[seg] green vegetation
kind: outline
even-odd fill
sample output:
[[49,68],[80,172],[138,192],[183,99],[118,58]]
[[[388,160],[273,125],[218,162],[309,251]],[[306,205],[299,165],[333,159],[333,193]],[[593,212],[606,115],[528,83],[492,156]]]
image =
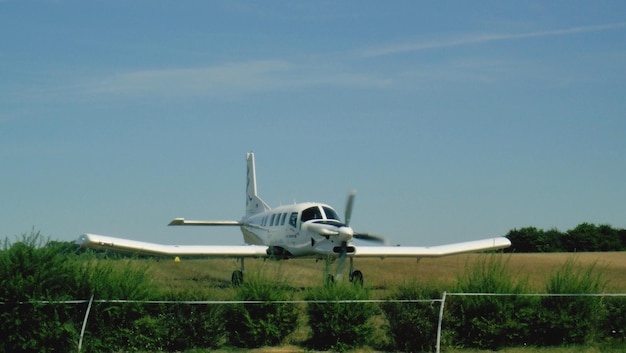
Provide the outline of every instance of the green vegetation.
[[[39,232],[31,232],[12,242],[5,240],[0,253],[0,324],[4,331],[0,351],[40,352],[76,351],[87,303],[67,304],[62,301],[95,298],[86,327],[83,352],[137,351],[143,352],[224,350],[228,351],[291,344],[304,350],[346,350],[421,351],[434,351],[441,296],[445,289],[448,293],[444,311],[442,345],[447,352],[479,352],[484,349],[513,353],[525,346],[524,352],[546,352],[539,347],[568,347],[560,351],[576,352],[623,351],[626,325],[626,298],[588,295],[604,292],[613,277],[624,272],[603,263],[580,261],[574,256],[553,267],[544,265],[542,283],[531,285],[529,268],[541,259],[535,255],[467,255],[453,282],[421,277],[420,281],[377,280],[374,269],[365,269],[372,287],[364,288],[345,282],[325,286],[310,279],[300,282],[304,278],[320,278],[299,272],[295,277],[287,268],[317,272],[322,270],[300,262],[249,261],[244,284],[236,288],[224,286],[224,280],[203,270],[208,260],[179,263],[141,259],[113,259],[96,256],[91,252],[80,252],[64,243],[47,241]],[[233,301],[227,304],[185,302],[207,299]],[[218,262],[217,272],[229,275],[228,262]],[[512,259],[526,259],[517,270],[512,269]],[[349,302],[373,298],[391,300],[380,302]],[[178,277],[165,279],[163,271],[174,271]],[[549,293],[554,296],[527,296],[529,292]],[[454,293],[489,293],[502,295],[460,295]],[[391,268],[382,273],[402,272],[407,270]],[[394,261],[386,260],[382,266],[394,266]],[[443,276],[433,270],[431,276]],[[440,258],[437,269],[444,263]],[[555,255],[542,255],[563,259]]]
[[586,223],[582,223],[573,229],[563,232],[556,229],[551,229],[546,231],[532,227],[526,227],[509,231],[506,236],[512,242],[512,246],[504,251],[517,253],[534,252],[587,252],[610,251],[626,251],[626,229],[616,229],[608,225],[597,225]]
[[294,331],[297,327],[299,308],[291,303],[274,303],[272,302],[289,301],[294,299],[294,292],[288,285],[287,279],[279,273],[268,274],[262,271],[254,271],[251,276],[248,272],[246,280],[237,287],[235,300],[240,301],[254,301],[262,303],[239,303],[228,306],[225,313],[226,328],[229,333],[229,341],[233,346],[248,348],[255,348],[265,346],[272,346],[280,344],[285,337]]
[[379,311],[374,303],[349,303],[345,301],[370,299],[369,291],[361,286],[347,282],[331,283],[310,289],[305,298],[310,301],[307,305],[307,312],[312,333],[310,344],[314,349],[331,349],[335,351],[343,351],[368,344],[373,332],[372,318]]
[[400,284],[390,295],[389,299],[399,301],[382,303],[381,308],[388,322],[388,332],[391,340],[388,349],[394,351],[412,352],[416,351],[430,352],[435,351],[437,330],[440,308],[440,303],[436,301],[441,299],[443,291],[415,282]]
[[453,297],[449,303],[446,320],[450,322],[449,326],[452,332],[451,341],[460,346],[487,349],[495,349],[508,346],[525,345],[528,328],[533,325],[530,319],[534,310],[530,298],[518,295],[528,292],[527,281],[519,275],[512,275],[508,265],[508,260],[501,255],[495,255],[480,259],[470,266],[466,267],[465,273],[458,278],[455,292],[460,293],[484,293],[503,294],[494,296],[472,295]]

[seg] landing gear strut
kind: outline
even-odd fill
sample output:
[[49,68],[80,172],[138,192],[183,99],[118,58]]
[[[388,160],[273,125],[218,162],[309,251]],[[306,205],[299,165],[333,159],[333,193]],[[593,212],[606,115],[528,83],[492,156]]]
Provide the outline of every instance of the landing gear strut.
[[231,278],[232,285],[235,287],[239,286],[243,283],[244,265],[244,258],[239,258],[239,263],[240,261],[241,266],[240,270],[237,270],[233,271]]
[[[335,280],[340,281],[343,276],[344,267],[339,264],[338,266],[336,275],[330,274],[330,266],[331,258],[327,258],[325,268],[324,283],[327,285],[335,283]],[[353,258],[350,256],[349,281],[361,287],[363,286],[363,273],[359,270],[354,270],[353,262]]]
[[350,282],[351,282],[362,287],[363,285],[363,275],[361,271],[359,270],[354,270],[353,262],[353,258],[351,256],[350,258],[350,267],[349,278]]

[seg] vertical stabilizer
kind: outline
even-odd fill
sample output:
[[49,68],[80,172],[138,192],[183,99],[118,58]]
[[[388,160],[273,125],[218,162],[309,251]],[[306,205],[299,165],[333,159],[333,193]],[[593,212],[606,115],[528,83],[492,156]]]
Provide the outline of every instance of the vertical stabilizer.
[[270,208],[263,200],[259,198],[257,194],[256,177],[254,157],[254,153],[247,153],[246,157],[247,163],[247,173],[246,196],[246,216],[249,216],[269,210]]

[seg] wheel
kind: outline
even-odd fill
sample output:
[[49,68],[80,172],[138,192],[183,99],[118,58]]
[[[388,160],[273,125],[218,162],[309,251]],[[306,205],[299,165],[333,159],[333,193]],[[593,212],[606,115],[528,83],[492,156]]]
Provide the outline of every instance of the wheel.
[[361,271],[357,270],[354,270],[350,275],[350,282],[360,286],[363,286],[363,275]]
[[243,282],[243,272],[240,270],[235,270],[232,274],[231,281],[232,279],[232,285],[234,286],[238,286],[242,284]]
[[329,274],[325,277],[325,285],[329,286],[333,285],[335,281],[335,277],[333,275]]

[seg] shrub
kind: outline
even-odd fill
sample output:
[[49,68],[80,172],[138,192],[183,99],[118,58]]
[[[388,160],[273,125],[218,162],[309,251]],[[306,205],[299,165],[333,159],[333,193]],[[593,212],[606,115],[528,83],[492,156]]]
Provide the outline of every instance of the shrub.
[[388,320],[388,333],[393,342],[393,349],[407,352],[424,351],[430,352],[435,350],[436,346],[437,330],[441,304],[430,300],[441,298],[442,292],[431,288],[426,288],[417,283],[400,285],[391,295],[388,299],[395,300],[424,300],[424,302],[408,302],[406,303],[393,301],[382,304],[381,308]]
[[[144,333],[150,325],[150,321],[144,317],[147,313],[145,304],[139,303],[117,302],[96,302],[92,306],[85,336],[85,347],[90,351],[110,350],[135,348],[139,349],[151,349],[159,346],[159,338],[152,334]],[[82,288],[93,294],[97,300],[125,300],[140,301],[154,299],[158,291],[149,273],[149,262],[140,262],[133,260],[99,260],[87,253],[82,259],[82,266],[80,266],[79,280],[82,284]]]
[[622,342],[626,341],[626,298],[622,297],[609,297],[603,299],[602,304],[604,310],[602,320],[598,326],[601,330],[599,333],[602,338],[616,341],[617,342]]
[[[597,337],[597,330],[598,324],[602,318],[601,297],[587,296],[553,296],[542,298],[536,327],[544,334],[536,336],[543,338],[535,344],[542,345],[582,344],[594,341]],[[576,265],[574,260],[569,260],[549,278],[546,290],[548,294],[594,294],[601,293],[606,283],[602,278],[601,271],[596,271],[595,264],[585,269]]]
[[260,301],[264,303],[248,303],[234,304],[226,309],[226,329],[229,333],[229,343],[239,347],[252,348],[277,345],[289,334],[297,328],[299,313],[299,307],[291,303],[269,303],[275,301],[287,301],[293,299],[293,289],[287,286],[287,280],[278,273],[270,277],[260,271],[256,273],[248,274],[245,281],[237,287],[236,299],[242,301]]
[[60,255],[55,246],[49,244],[40,232],[33,231],[29,234],[24,234],[19,241],[12,243],[5,239],[0,256],[0,302],[4,302],[0,307],[0,326],[3,330],[3,339],[0,345],[0,351],[47,352],[58,350],[54,347],[64,347],[60,350],[67,350],[77,344],[77,329],[79,321],[72,313],[74,308],[63,304],[42,304],[37,301],[61,301],[72,299],[77,291],[74,285],[76,262],[66,256]]
[[[150,316],[157,319],[154,323],[152,331],[160,336],[160,346],[162,350],[171,351],[182,351],[197,348],[218,348],[224,345],[226,341],[225,314],[223,305],[191,304],[183,303],[169,304],[152,305],[149,309]],[[181,293],[176,295],[168,295],[167,300],[179,301],[190,300],[202,300],[193,293]]]
[[470,295],[455,297],[449,301],[447,313],[450,317],[448,321],[452,327],[454,343],[467,347],[496,350],[498,348],[525,344],[529,337],[529,329],[532,324],[531,320],[533,312],[532,301],[527,297],[514,295],[524,293],[527,286],[525,280],[516,281],[514,276],[509,272],[508,260],[503,261],[502,256],[487,255],[472,266],[467,268],[463,276],[459,278],[456,291],[462,293],[484,293],[505,294],[501,296]]
[[332,302],[346,300],[365,300],[370,298],[369,291],[359,286],[344,282],[311,289],[307,294],[307,299],[318,302],[308,302],[307,311],[310,327],[312,331],[311,346],[318,349],[330,349],[341,351],[365,345],[374,330],[370,319],[379,311],[374,303]]

